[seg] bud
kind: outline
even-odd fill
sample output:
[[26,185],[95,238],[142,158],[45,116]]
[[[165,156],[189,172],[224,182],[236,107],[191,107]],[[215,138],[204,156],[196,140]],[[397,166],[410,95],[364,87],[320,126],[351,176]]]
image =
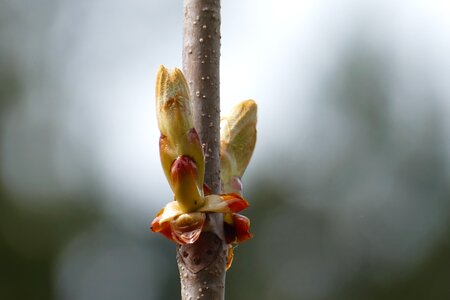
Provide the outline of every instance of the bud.
[[180,201],[180,208],[186,212],[193,211],[203,205],[204,157],[199,137],[193,125],[193,121],[191,105],[189,97],[189,90],[185,79],[181,71],[177,69],[170,71],[163,66],[158,69],[156,88],[156,105],[158,125],[161,132],[160,143],[160,156],[163,169],[167,179],[175,195],[175,200]]
[[236,105],[228,116],[222,118],[221,123],[221,177],[223,185],[223,193],[237,193],[242,194],[242,185],[240,180],[251,158],[255,146],[256,140],[257,105],[253,100],[247,100]]
[[221,119],[221,176],[224,194],[212,194],[204,183],[204,158],[201,143],[193,124],[193,118],[188,86],[182,72],[178,69],[171,71],[162,66],[158,69],[156,88],[156,105],[158,125],[161,133],[159,144],[161,163],[166,177],[174,194],[174,201],[169,202],[157,215],[151,225],[151,230],[162,234],[167,238],[180,245],[191,244],[197,240],[206,226],[208,213],[222,213],[224,217],[224,233],[229,248],[227,262],[227,270],[233,259],[233,248],[237,243],[242,242],[251,238],[249,219],[236,213],[248,208],[249,204],[242,196],[242,185],[241,178],[251,158],[256,143],[256,115],[257,107],[253,100],[244,101],[236,106],[228,117]]
[[189,130],[194,127],[193,124],[191,104],[189,98],[189,90],[185,79],[181,71],[176,68],[172,71],[170,71],[163,66],[160,66],[157,74],[156,91],[156,104],[158,125],[160,130],[163,135],[175,138],[180,135],[184,135]]

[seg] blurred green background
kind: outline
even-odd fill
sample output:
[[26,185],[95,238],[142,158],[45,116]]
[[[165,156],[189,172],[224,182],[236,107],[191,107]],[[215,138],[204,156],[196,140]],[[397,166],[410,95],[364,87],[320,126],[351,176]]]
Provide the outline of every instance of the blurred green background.
[[[343,299],[450,299],[450,6],[446,0],[344,1],[232,1],[223,1],[221,89],[223,113],[241,99],[254,98],[259,104],[258,142],[254,156],[244,178],[245,194],[252,206],[244,213],[251,218],[254,238],[236,248],[234,264],[227,274],[226,299],[301,299],[310,300]],[[159,163],[158,136],[154,108],[154,81],[158,65],[181,66],[182,25],[182,0],[83,1],[53,0],[4,0],[0,2],[0,300],[41,299],[76,300],[107,299],[179,299],[179,287],[174,245],[148,229],[153,216],[172,197]]]

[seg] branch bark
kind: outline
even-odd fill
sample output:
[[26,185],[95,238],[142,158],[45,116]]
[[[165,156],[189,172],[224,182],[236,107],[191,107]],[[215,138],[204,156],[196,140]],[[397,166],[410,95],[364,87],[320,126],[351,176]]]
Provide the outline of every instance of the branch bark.
[[[184,0],[184,29],[183,52],[183,70],[188,82],[194,105],[194,122],[202,143],[205,156],[205,182],[214,194],[220,194],[220,76],[219,72],[220,56],[220,0]],[[208,215],[207,226],[197,242],[191,245],[177,246],[177,261],[180,273],[181,287],[181,295],[183,300],[206,299],[223,300],[225,291],[225,279],[227,255],[227,246],[224,239],[222,214],[212,214]]]

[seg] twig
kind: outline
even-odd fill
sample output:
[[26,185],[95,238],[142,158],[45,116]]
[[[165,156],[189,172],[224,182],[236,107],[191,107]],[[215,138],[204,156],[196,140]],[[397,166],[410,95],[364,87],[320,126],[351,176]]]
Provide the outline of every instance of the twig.
[[[184,21],[183,70],[190,88],[191,98],[194,104],[194,124],[200,136],[205,156],[205,182],[214,194],[220,194],[220,80],[219,76],[220,52],[220,0],[184,0]],[[227,246],[224,239],[222,214],[216,214],[208,213],[208,226],[196,243],[177,247],[177,260],[180,273],[182,300],[209,299],[219,300],[224,299],[227,252]]]

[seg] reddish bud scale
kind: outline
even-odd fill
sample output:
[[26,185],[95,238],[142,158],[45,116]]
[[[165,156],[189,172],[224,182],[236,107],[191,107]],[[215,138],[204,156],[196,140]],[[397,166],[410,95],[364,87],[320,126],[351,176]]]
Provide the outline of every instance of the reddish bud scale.
[[184,156],[179,156],[173,163],[171,167],[171,179],[174,184],[180,184],[183,179],[188,178],[196,178],[198,173],[197,171],[197,167],[195,163],[190,157],[183,155]]
[[173,240],[172,235],[172,230],[170,224],[167,222],[160,224],[160,216],[163,210],[161,210],[157,217],[153,220],[151,226],[151,230],[154,232],[158,232],[162,234],[167,238],[171,240]]
[[224,228],[225,236],[227,244],[234,244],[246,241],[252,237],[252,235],[249,230],[250,230],[250,222],[248,218],[244,216],[239,214],[234,213],[224,218],[225,222],[224,223]]
[[228,208],[233,212],[239,212],[245,209],[249,206],[249,203],[243,198],[239,195],[234,193],[230,194],[228,194],[222,195],[223,199],[227,204]]
[[186,155],[181,155],[172,164],[170,172],[170,176],[173,190],[175,195],[175,200],[179,202],[180,207],[186,212],[192,212],[202,204],[203,198],[202,192],[197,184],[198,176],[198,170],[196,162],[190,157]]
[[242,215],[238,214],[233,214],[233,219],[235,227],[236,233],[236,237],[239,243],[247,240],[251,238],[253,236],[252,235],[249,230],[250,230],[250,220],[246,217]]
[[199,237],[205,223],[206,217],[205,213],[194,213],[190,214],[186,214],[182,215],[175,219],[170,222],[170,224],[172,231],[172,236],[176,239],[179,244],[191,244],[195,242]]

